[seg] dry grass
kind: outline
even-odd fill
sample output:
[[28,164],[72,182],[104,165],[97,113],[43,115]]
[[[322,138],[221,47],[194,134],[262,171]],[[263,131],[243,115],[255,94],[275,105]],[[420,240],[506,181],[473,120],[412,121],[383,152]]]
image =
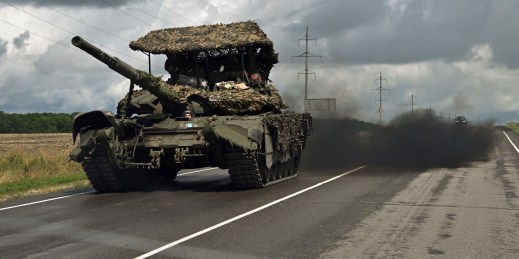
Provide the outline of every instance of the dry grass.
[[72,147],[71,134],[67,133],[59,134],[0,134],[0,200],[4,200],[15,197],[20,197],[76,187],[87,186],[88,182],[79,164],[69,160],[68,154]]

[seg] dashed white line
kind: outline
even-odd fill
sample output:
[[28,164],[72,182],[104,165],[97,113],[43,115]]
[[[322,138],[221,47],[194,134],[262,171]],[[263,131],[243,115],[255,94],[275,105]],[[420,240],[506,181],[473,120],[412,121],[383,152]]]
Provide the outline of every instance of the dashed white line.
[[519,154],[519,149],[517,147],[512,141],[508,135],[507,135],[505,131],[502,131],[507,138],[511,144]]
[[[87,194],[95,192],[95,190],[91,191],[89,191],[75,194],[57,197],[49,199],[42,200],[28,203],[17,205],[8,207],[0,208],[0,211],[2,211],[16,208],[28,206],[46,202],[72,197],[80,195]],[[200,170],[193,171],[180,174],[178,175],[186,175],[209,170],[217,169],[217,167],[212,167],[214,168],[208,168]]]
[[142,259],[147,258],[160,252],[179,244],[199,236],[216,229],[240,219],[260,211],[286,200],[318,187],[322,185],[330,182],[352,173],[362,169],[366,166],[362,166],[357,168],[334,177],[292,194],[284,197],[262,206],[242,214],[227,220],[205,229],[175,241],[142,255],[135,258],[136,259]]

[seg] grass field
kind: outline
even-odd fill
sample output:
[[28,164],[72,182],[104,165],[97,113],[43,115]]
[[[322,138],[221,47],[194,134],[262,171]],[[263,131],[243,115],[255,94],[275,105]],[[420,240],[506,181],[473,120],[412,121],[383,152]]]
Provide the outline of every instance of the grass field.
[[517,123],[508,123],[507,126],[508,130],[509,129],[517,135],[519,135],[519,124]]
[[90,185],[79,164],[69,160],[68,154],[72,147],[71,133],[50,134],[0,134],[0,201],[15,198],[61,190],[83,187]]

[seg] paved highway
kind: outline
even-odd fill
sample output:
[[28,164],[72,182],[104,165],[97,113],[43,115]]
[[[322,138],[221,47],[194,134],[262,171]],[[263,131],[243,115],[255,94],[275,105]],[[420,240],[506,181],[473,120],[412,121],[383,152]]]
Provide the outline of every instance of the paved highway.
[[[229,187],[230,182],[225,171],[215,169],[183,171],[175,183],[128,193],[105,194],[86,189],[16,200],[0,203],[0,258],[149,258],[364,258],[368,257],[433,258],[437,257],[458,258],[518,258],[519,252],[519,151],[515,149],[502,131],[496,134],[496,146],[489,161],[474,162],[459,168],[439,168],[423,170],[355,165],[327,170],[302,170],[296,179],[259,190],[235,191]],[[519,144],[519,139],[509,133],[510,139]]]

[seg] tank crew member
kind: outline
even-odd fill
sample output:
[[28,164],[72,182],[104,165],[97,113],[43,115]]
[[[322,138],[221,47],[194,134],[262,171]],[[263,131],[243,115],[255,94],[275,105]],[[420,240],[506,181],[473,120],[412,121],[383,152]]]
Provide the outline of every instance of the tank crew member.
[[187,110],[183,112],[183,116],[187,118],[191,118],[192,116],[191,112],[188,110]]

